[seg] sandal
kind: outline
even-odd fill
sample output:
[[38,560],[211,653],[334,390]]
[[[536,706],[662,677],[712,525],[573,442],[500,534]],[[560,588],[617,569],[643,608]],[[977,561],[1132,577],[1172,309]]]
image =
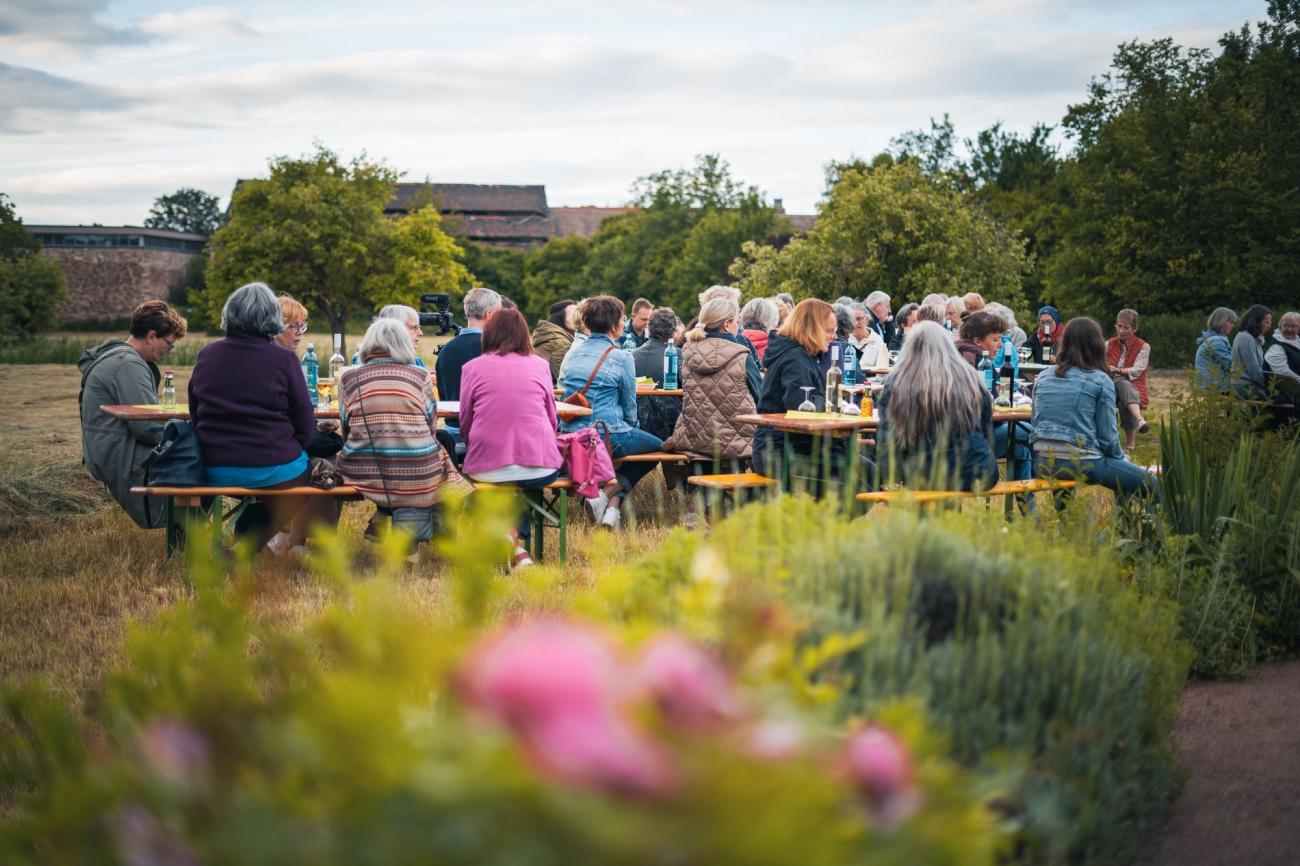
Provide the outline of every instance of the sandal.
[[1149,424],[1143,419],[1138,426],[1137,431],[1142,434],[1145,434],[1149,432],[1150,428]]

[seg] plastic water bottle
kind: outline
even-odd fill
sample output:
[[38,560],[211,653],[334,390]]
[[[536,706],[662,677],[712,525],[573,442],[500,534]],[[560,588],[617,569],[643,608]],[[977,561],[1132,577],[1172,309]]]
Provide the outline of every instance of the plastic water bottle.
[[318,404],[318,380],[319,362],[315,352],[313,343],[308,343],[306,353],[303,357],[301,363],[310,399],[313,406]]
[[987,351],[984,351],[980,360],[977,366],[977,370],[981,374],[985,387],[991,395],[995,392],[995,373]]
[[852,386],[857,384],[858,378],[858,356],[855,348],[850,343],[845,350],[845,357],[843,375],[843,384],[847,386]]
[[630,352],[637,348],[635,337],[630,332],[625,338],[621,347],[626,351]]
[[359,344],[358,347],[354,349],[354,353],[351,360],[351,366],[357,366],[360,364],[359,353]]
[[669,343],[664,352],[664,371],[662,385],[663,390],[675,390],[679,388],[679,352],[675,344]]
[[176,407],[176,391],[174,381],[174,371],[168,370],[164,372],[164,380],[162,389],[161,406],[164,410],[174,410]]

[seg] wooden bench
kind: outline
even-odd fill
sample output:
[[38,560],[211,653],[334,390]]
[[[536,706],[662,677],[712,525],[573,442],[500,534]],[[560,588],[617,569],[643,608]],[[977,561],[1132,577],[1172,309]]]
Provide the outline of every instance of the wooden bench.
[[497,484],[485,482],[474,482],[476,490],[494,490],[513,491],[522,494],[528,508],[531,526],[530,555],[536,561],[542,561],[544,556],[544,529],[548,526],[557,528],[559,533],[559,557],[562,564],[567,556],[568,492],[574,488],[573,482],[566,478],[560,478],[541,488],[521,489],[509,484]]
[[731,473],[698,475],[690,476],[686,479],[688,484],[702,491],[709,500],[709,510],[716,518],[721,515],[726,494],[730,493],[736,506],[740,505],[743,496],[751,491],[776,487],[780,484],[777,479],[768,477],[752,471]]
[[[344,500],[358,500],[363,497],[354,486],[341,485],[328,490],[308,486],[274,489],[208,486],[179,487],[161,486],[132,487],[132,495],[164,497],[164,519],[166,530],[166,551],[169,556],[185,547],[185,523],[190,520],[219,521],[220,532],[217,539],[232,531],[234,523],[252,499],[292,496],[326,496]],[[226,497],[242,500],[231,512],[222,513],[218,508],[208,512],[202,508],[203,499]]]
[[902,488],[891,490],[857,493],[856,500],[872,504],[882,503],[913,502],[919,504],[933,504],[979,498],[988,498],[1012,495],[1024,495],[1041,492],[1050,492],[1072,489],[1084,483],[1078,480],[1031,479],[1004,481],[982,491],[916,490]]
[[692,458],[687,454],[659,451],[616,457],[611,460],[616,468],[626,462],[639,463],[679,463],[690,462]]

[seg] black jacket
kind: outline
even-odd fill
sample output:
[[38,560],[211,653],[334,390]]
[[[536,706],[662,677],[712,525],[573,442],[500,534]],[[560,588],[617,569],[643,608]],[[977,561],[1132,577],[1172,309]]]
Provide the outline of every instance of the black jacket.
[[[801,345],[787,337],[778,334],[770,338],[765,355],[766,372],[757,404],[757,413],[783,413],[789,410],[796,410],[806,397],[802,386],[813,386],[808,395],[820,411],[824,410],[824,387],[818,357],[810,354]],[[778,432],[761,426],[755,436],[755,451],[775,445],[781,447],[782,435]],[[800,454],[812,454],[813,437],[795,434],[790,437],[791,447]]]
[[435,363],[436,383],[439,401],[459,401],[462,368],[465,363],[481,355],[481,333],[476,331],[467,333],[463,331],[439,349]]

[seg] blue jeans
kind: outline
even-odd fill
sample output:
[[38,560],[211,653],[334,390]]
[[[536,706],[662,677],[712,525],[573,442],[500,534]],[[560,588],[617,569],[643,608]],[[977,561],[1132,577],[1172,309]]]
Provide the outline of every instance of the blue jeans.
[[[520,481],[504,482],[523,490],[530,490],[543,488],[554,481],[559,477],[560,470],[558,469],[548,475],[532,479]],[[531,537],[531,531],[530,508],[525,504],[516,525],[520,545],[526,548]]]
[[1159,486],[1156,478],[1144,469],[1126,460],[1107,458],[1096,460],[1070,461],[1051,458],[1034,454],[1034,470],[1039,476],[1065,479],[1084,478],[1087,482],[1107,487],[1121,496],[1148,495],[1159,500]]
[[[620,433],[610,433],[610,441],[614,458],[658,451],[662,449],[663,443],[658,437],[636,428]],[[639,480],[654,469],[657,464],[648,462],[646,463],[626,463],[617,469],[616,476],[620,484],[620,491],[618,495],[628,495]]]
[[[1017,465],[1013,479],[1009,476],[1008,480],[1030,480],[1034,473],[1034,457],[1028,445],[1030,430],[1029,425],[1016,421],[1016,445],[1013,453]],[[994,453],[998,459],[1006,459],[1011,423],[1003,422],[994,425]]]

